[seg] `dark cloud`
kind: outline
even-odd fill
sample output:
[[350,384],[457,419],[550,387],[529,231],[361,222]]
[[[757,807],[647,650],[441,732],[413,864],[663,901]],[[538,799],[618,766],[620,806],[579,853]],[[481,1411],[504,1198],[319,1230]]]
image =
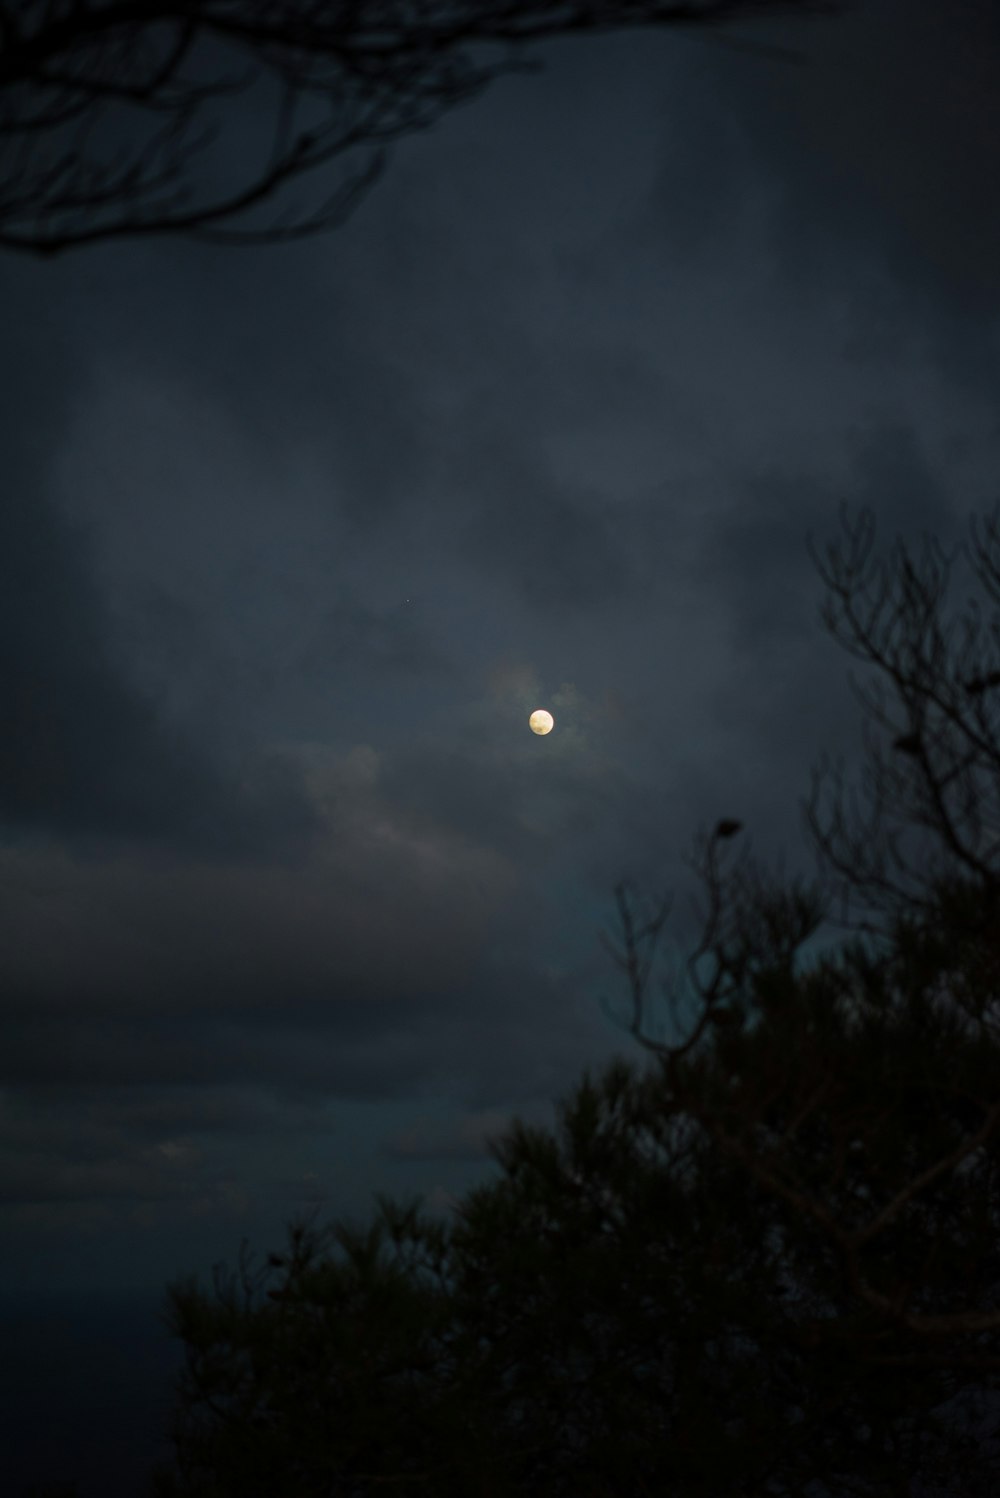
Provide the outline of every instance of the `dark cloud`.
[[50,415],[58,427],[69,413],[69,391],[48,391],[16,323],[11,322],[9,347],[25,351],[17,381],[10,375],[2,418],[9,467],[0,512],[0,718],[4,724],[0,760],[0,818],[9,836],[65,839],[93,850],[122,839],[227,856],[294,849],[314,828],[299,789],[276,762],[252,767],[254,783],[244,788],[157,710],[156,702],[127,679],[113,637],[113,624],[96,579],[91,527],[66,518],[51,499],[52,451],[38,439],[39,413],[51,398]]
[[340,999],[405,1005],[410,988],[433,993],[467,965],[491,906],[503,896],[513,877],[503,858],[464,833],[397,810],[380,793],[375,754],[358,750],[339,762],[305,768],[325,835],[310,858],[291,863],[223,864],[176,857],[153,860],[134,849],[82,866],[65,854],[11,853],[4,867],[7,889],[3,918],[18,935],[17,955],[8,968],[8,1012],[38,1013],[40,1005],[68,1020],[75,1012],[103,1018],[197,1014],[203,1019],[228,1013],[263,1014],[290,1023]]
[[451,663],[430,635],[422,620],[424,602],[406,597],[388,608],[375,609],[358,599],[342,599],[325,610],[308,642],[293,663],[296,674],[308,677],[347,667],[358,683],[385,676],[436,676],[451,671]]
[[629,571],[621,551],[609,509],[596,495],[570,491],[556,482],[540,457],[533,463],[514,447],[515,433],[497,434],[477,443],[467,467],[457,476],[464,490],[478,495],[478,511],[463,527],[463,550],[483,571],[498,571],[517,591],[528,605],[541,614],[566,611],[599,610],[628,587]]
[[[899,422],[876,425],[854,434],[848,448],[851,465],[849,481],[835,490],[828,481],[818,483],[809,471],[780,469],[743,476],[731,511],[714,526],[705,528],[698,574],[705,588],[717,592],[731,613],[734,647],[740,656],[753,657],[770,648],[797,643],[812,651],[820,586],[817,574],[802,567],[808,537],[823,556],[828,543],[845,544],[839,509],[845,504],[850,522],[855,524],[863,508],[878,515],[883,541],[891,543],[899,532],[930,532],[950,547],[964,536],[945,471],[920,449],[919,434]],[[789,677],[790,699],[801,689],[799,672]]]
[[1000,298],[996,268],[1000,255],[1000,204],[983,189],[1000,151],[1000,101],[995,84],[1000,61],[1000,25],[990,0],[969,0],[947,7],[882,0],[855,6],[831,27],[775,23],[774,33],[806,54],[801,67],[774,63],[748,68],[738,55],[706,58],[714,88],[701,70],[690,69],[666,104],[661,171],[656,194],[656,217],[645,224],[690,264],[706,254],[717,264],[733,231],[749,253],[756,235],[764,235],[786,296],[800,305],[834,293],[850,326],[852,358],[904,357],[916,336],[954,376],[978,385],[996,378],[996,351],[988,328]]
[[[874,510],[881,545],[926,530],[954,542],[969,510],[995,498],[997,270],[995,16],[987,7],[873,6],[798,37],[810,59],[799,68],[662,35],[549,49],[543,75],[517,78],[396,152],[390,171],[350,226],[326,239],[243,253],[149,240],[42,265],[11,265],[3,414],[5,480],[0,517],[2,756],[0,1189],[10,1256],[27,1276],[78,1255],[80,1282],[217,1259],[243,1231],[273,1234],[302,1199],[360,1211],[377,1188],[427,1191],[439,1208],[483,1172],[485,1135],[514,1112],[544,1119],[589,1063],[640,1052],[599,1008],[621,988],[600,942],[621,876],[676,897],[671,929],[679,949],[694,930],[686,856],[698,827],[737,817],[756,854],[801,853],[798,801],[821,749],[856,754],[858,717],[843,658],[818,624],[823,593],[805,544],[837,538],[840,501]],[[526,729],[533,707],[551,709],[557,729],[543,741]]]

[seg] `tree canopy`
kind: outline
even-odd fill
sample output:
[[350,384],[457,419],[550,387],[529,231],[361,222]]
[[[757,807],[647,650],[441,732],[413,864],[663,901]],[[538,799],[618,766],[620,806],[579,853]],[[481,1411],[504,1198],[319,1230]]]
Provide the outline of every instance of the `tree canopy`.
[[[711,29],[773,17],[830,14],[845,8],[831,0],[325,0],[0,0],[0,246],[46,256],[94,241],[153,234],[180,234],[216,243],[258,243],[297,237],[342,225],[384,170],[392,142],[436,123],[446,112],[478,95],[501,74],[538,67],[529,46],[559,36],[663,26]],[[236,124],[237,149],[214,182],[201,157],[226,124]],[[318,203],[308,209],[288,200],[285,188],[326,172]],[[256,119],[272,120],[270,146],[247,172]],[[281,205],[275,219],[263,225],[254,214],[263,204]],[[757,44],[757,49],[789,55],[784,49]],[[725,34],[730,44],[756,46]]]
[[[704,885],[703,932],[668,995],[674,1031],[667,1043],[644,1034],[650,982],[666,909],[643,915],[635,891],[620,885],[615,953],[628,981],[630,1032],[647,1054],[644,1070],[619,1057],[560,1102],[557,1132],[515,1124],[489,1146],[502,1174],[468,1193],[446,1222],[383,1198],[369,1227],[292,1225],[289,1249],[252,1276],[244,1245],[240,1284],[217,1279],[215,1304],[189,1279],[168,1289],[168,1323],[189,1349],[175,1408],[176,1469],[157,1475],[156,1498],[351,1498],[384,1490],[450,1494],[711,1498],[764,1493],[894,1495],[996,1492],[998,1442],[968,1432],[1000,1382],[1000,1069],[995,837],[1000,752],[990,694],[1000,675],[974,607],[950,638],[940,618],[948,567],[931,541],[918,563],[904,545],[872,573],[870,516],[826,562],[827,625],[892,685],[902,721],[878,697],[865,696],[890,748],[870,737],[870,815],[861,858],[844,855],[854,832],[839,789],[824,823],[820,773],[804,812],[822,865],[817,880],[775,880],[738,849],[742,826],[729,816],[697,840],[693,863]],[[994,519],[971,554],[981,582],[1000,597],[1000,531]],[[837,948],[806,951],[847,886],[857,907]],[[929,842],[908,865],[903,833],[911,821]],[[918,753],[897,741],[915,734]]]

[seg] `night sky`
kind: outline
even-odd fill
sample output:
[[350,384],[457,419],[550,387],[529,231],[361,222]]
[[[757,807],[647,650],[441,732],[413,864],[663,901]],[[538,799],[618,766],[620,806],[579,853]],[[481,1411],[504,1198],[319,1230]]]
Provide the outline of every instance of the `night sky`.
[[[851,663],[818,622],[824,591],[805,542],[837,539],[839,504],[872,509],[881,545],[928,531],[952,545],[999,500],[1000,16],[992,3],[873,0],[843,18],[756,29],[800,48],[799,66],[668,30],[547,45],[543,73],[511,78],[395,150],[388,171],[345,228],[300,243],[235,250],[161,238],[97,245],[49,262],[2,256],[0,890],[0,1280],[7,1294],[134,1292],[155,1307],[168,1280],[276,1247],[296,1214],[369,1221],[376,1190],[446,1213],[454,1195],[498,1173],[484,1142],[516,1116],[545,1123],[588,1065],[646,1056],[600,1005],[626,1011],[624,983],[600,942],[622,876],[675,899],[671,936],[683,950],[697,883],[684,864],[697,833],[724,815],[743,819],[754,854],[811,872],[799,808],[822,750],[861,768],[860,711],[849,685]],[[527,728],[539,705],[556,717],[548,738]]]

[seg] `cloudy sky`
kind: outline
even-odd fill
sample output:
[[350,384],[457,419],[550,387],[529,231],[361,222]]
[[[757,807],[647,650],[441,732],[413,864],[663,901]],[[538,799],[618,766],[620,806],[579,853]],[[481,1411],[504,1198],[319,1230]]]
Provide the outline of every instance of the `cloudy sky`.
[[[4,255],[0,535],[2,694],[0,1281],[9,1287],[160,1291],[166,1279],[279,1246],[298,1211],[368,1220],[374,1191],[424,1196],[434,1210],[496,1170],[483,1141],[515,1115],[544,1122],[587,1065],[642,1053],[600,1007],[625,994],[599,939],[623,875],[674,898],[679,943],[694,882],[684,863],[697,832],[723,815],[743,818],[755,853],[809,869],[798,808],[822,749],[861,759],[849,661],[818,624],[823,591],[805,542],[836,538],[838,504],[872,507],[882,541],[927,530],[951,543],[998,495],[1000,21],[992,4],[870,0],[850,17],[798,27],[799,67],[668,32],[552,44],[543,73],[510,79],[396,150],[388,172],[345,229],[292,245],[237,250],[165,240],[98,245],[48,263]],[[527,730],[534,706],[555,714],[547,739]]]

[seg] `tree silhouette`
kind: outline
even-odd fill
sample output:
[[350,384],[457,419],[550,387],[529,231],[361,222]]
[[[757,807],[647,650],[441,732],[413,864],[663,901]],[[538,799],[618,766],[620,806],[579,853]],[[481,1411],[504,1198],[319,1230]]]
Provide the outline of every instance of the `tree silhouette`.
[[[996,512],[983,524],[971,521],[971,547],[962,543],[948,556],[934,538],[925,536],[919,558],[899,541],[887,561],[873,558],[874,522],[865,509],[853,525],[842,509],[846,546],[828,545],[824,561],[810,542],[810,549],[829,592],[823,611],[824,624],[839,644],[878,673],[875,683],[854,688],[867,713],[866,815],[848,814],[841,767],[821,759],[806,810],[806,828],[824,865],[837,876],[845,926],[877,934],[892,912],[928,913],[935,907],[940,876],[969,878],[982,895],[981,920],[992,921],[1000,868],[1000,748],[994,688],[1000,677],[993,663],[1000,641],[1000,615],[994,612],[987,637],[975,598],[950,626],[941,618],[952,566],[963,553],[988,600],[1000,604],[1000,532]],[[824,824],[820,793],[825,779],[834,780],[833,803]],[[872,727],[892,736],[892,754],[886,754]],[[863,909],[856,921],[847,916],[852,902]]]
[[[863,1024],[850,1026],[818,981],[797,992],[798,1025],[775,1019],[702,1057],[678,1063],[674,1091],[655,1073],[638,1078],[621,1059],[563,1106],[560,1138],[518,1125],[494,1149],[505,1176],[470,1193],[450,1226],[390,1207],[346,1266],[287,1255],[282,1283],[257,1308],[213,1309],[191,1288],[174,1328],[198,1354],[184,1390],[188,1425],[176,1428],[187,1476],[156,1490],[164,1495],[367,1494],[389,1485],[429,1493],[734,1495],[802,1491],[819,1479],[838,1492],[909,1494],[911,1477],[947,1474],[972,1498],[992,1492],[996,1460],[939,1416],[944,1404],[990,1379],[998,1348],[980,1294],[996,1280],[996,1147],[988,1140],[969,1172],[940,1172],[889,1214],[885,1209],[951,1150],[951,1135],[972,1134],[989,1056],[957,1043],[931,1009],[867,1007]],[[799,1199],[808,1189],[860,1237],[861,1291],[855,1291],[826,1230]],[[827,1099],[815,1099],[814,1070],[818,1055],[844,1084]],[[750,1157],[719,1144],[746,1138],[748,1115],[759,1125]],[[389,1238],[396,1260],[378,1264],[375,1251]],[[750,1081],[733,1083],[734,1059]]]
[[[47,0],[8,0],[0,5],[0,245],[44,256],[113,236],[178,233],[213,242],[259,243],[311,234],[343,223],[384,169],[391,142],[434,124],[445,112],[481,93],[498,75],[540,66],[524,53],[529,44],[564,35],[661,26],[713,28],[772,16],[834,14],[845,7],[830,0],[327,0]],[[260,82],[269,93],[259,106],[274,123],[269,155],[241,185],[202,192],[194,162],[219,133],[219,109],[232,106]],[[334,163],[345,165],[334,186],[311,211],[288,206],[265,228],[245,221],[294,182]],[[795,56],[780,48],[758,46],[757,50]]]
[[[704,887],[700,938],[666,992],[674,1035],[665,1043],[645,1034],[653,966],[667,908],[643,914],[635,891],[619,885],[616,957],[627,978],[630,1032],[648,1054],[644,1072],[619,1057],[561,1102],[556,1133],[520,1123],[489,1145],[502,1175],[468,1193],[447,1223],[383,1200],[369,1229],[334,1228],[343,1259],[323,1254],[323,1235],[296,1224],[287,1256],[273,1256],[264,1273],[283,1276],[263,1297],[244,1264],[242,1296],[222,1289],[214,1306],[192,1280],[168,1289],[168,1325],[189,1347],[174,1429],[178,1469],[158,1474],[156,1498],[261,1498],[398,1492],[699,1497],[829,1493],[901,1497],[915,1491],[980,1498],[995,1492],[1000,1451],[962,1424],[1000,1384],[1000,966],[991,824],[1000,768],[988,694],[967,687],[996,671],[970,614],[952,655],[938,616],[943,592],[899,545],[872,607],[862,608],[845,580],[860,574],[831,549],[829,628],[847,620],[857,655],[890,679],[921,752],[903,760],[870,737],[872,816],[862,848],[839,799],[825,827],[815,790],[804,811],[825,871],[816,881],[770,877],[739,844],[732,817],[696,841],[693,865]],[[843,884],[862,909],[837,948],[805,958]],[[988,586],[1000,537],[995,519],[972,555]],[[890,740],[902,725],[871,695],[862,697]],[[909,866],[902,836],[909,817],[923,837]],[[871,541],[867,519],[848,536]]]

